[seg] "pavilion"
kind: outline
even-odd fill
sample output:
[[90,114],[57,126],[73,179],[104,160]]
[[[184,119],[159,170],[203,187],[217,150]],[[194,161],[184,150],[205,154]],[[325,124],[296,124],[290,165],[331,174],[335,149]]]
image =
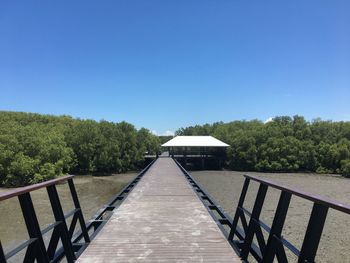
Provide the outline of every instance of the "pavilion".
[[199,167],[203,169],[206,168],[221,168],[224,160],[226,157],[226,149],[229,145],[211,136],[177,136],[162,145],[164,147],[168,149],[169,155],[176,159],[186,167],[191,166],[194,168]]

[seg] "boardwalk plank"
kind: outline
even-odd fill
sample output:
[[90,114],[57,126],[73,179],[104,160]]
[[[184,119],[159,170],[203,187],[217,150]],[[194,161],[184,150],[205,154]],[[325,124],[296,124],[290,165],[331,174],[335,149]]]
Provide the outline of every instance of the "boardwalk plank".
[[98,262],[228,262],[241,262],[234,252],[218,227],[173,160],[169,158],[159,158],[152,166],[118,209],[114,211],[112,216],[97,236],[79,258],[77,262],[83,263]]

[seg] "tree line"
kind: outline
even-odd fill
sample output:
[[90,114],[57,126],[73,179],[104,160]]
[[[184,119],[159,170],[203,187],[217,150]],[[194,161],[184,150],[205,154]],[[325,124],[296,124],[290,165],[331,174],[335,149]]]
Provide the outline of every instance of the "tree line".
[[264,123],[258,120],[246,121],[235,121],[227,123],[219,122],[211,124],[199,125],[182,128],[176,131],[176,135],[211,135],[231,145],[227,150],[227,165],[229,169],[236,170],[272,172],[284,172],[307,171],[322,173],[338,173],[346,176],[350,176],[350,122],[342,122],[324,121],[320,119],[316,119],[310,122],[306,121],[302,116],[282,116],[273,118],[270,122]]
[[143,156],[146,152],[153,154],[160,152],[160,145],[159,138],[144,128],[137,130],[133,125],[126,122],[114,123],[113,122],[75,119],[69,116],[54,116],[29,113],[0,111],[0,185],[9,186],[20,186],[40,182],[66,173],[81,174],[103,174],[118,173],[139,168],[143,163]]
[[[126,122],[115,123],[113,122],[75,119],[69,116],[57,116],[28,113],[0,111],[0,185],[9,186],[20,186],[40,182],[66,173],[79,174],[103,174],[118,173],[140,168],[143,164],[143,157],[144,153],[155,154],[160,152],[160,145],[171,138],[167,137],[157,137],[148,130],[144,128],[137,130],[133,125]],[[176,131],[176,135],[211,135],[229,144],[227,151],[227,168],[234,170],[280,172],[310,171],[320,173],[339,173],[350,177],[350,122],[341,122],[325,121],[318,119],[309,122],[300,116],[280,116],[267,123],[256,120],[248,121],[218,122],[211,124],[199,125],[182,128]]]

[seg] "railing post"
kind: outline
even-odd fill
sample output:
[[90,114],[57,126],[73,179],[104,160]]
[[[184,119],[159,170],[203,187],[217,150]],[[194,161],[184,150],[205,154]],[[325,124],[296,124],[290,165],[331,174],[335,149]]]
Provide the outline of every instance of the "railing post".
[[6,263],[6,260],[3,248],[0,240],[0,262],[2,263]]
[[30,245],[27,249],[26,256],[25,254],[24,262],[34,262],[35,258],[39,263],[43,262],[48,263],[49,261],[44,242],[42,236],[40,228],[35,211],[30,194],[29,193],[25,193],[18,196],[19,201],[25,222],[27,229],[29,237],[35,239],[36,241]]
[[300,253],[298,263],[314,262],[319,243],[322,233],[327,215],[328,207],[317,203],[314,203],[313,207],[304,239]]
[[278,246],[284,246],[280,243],[281,237],[281,235],[285,221],[289,206],[292,195],[290,193],[282,191],[279,200],[273,221],[269,235],[266,248],[263,252],[263,262],[269,263],[271,262],[272,263],[276,254],[278,253]]
[[[51,185],[47,187],[47,190],[49,197],[52,209],[56,222],[60,222],[61,224],[57,227],[60,227],[60,230],[58,234],[60,235],[63,247],[64,247],[64,252],[69,263],[74,261],[76,258],[73,249],[71,240],[69,236],[68,230],[64,215],[62,208],[57,191],[56,186],[57,185]],[[53,234],[56,234],[54,230]]]
[[240,217],[240,214],[244,212],[240,209],[242,209],[246,195],[249,186],[250,180],[250,179],[246,177],[244,182],[240,197],[237,207],[235,215],[232,223],[231,228],[228,239],[230,241],[232,241],[234,237],[235,232],[237,227],[238,221]]
[[256,225],[259,221],[259,219],[264,202],[268,187],[268,186],[264,184],[260,184],[259,188],[254,205],[249,223],[247,232],[245,237],[243,246],[241,251],[241,255],[240,255],[243,260],[247,260],[248,255],[251,247],[255,232],[256,226]]
[[68,182],[72,198],[76,209],[79,209],[77,213],[77,214],[81,228],[81,229],[85,242],[89,243],[90,242],[90,238],[87,230],[85,221],[82,213],[81,208],[76,190],[74,184],[73,179],[69,179]]

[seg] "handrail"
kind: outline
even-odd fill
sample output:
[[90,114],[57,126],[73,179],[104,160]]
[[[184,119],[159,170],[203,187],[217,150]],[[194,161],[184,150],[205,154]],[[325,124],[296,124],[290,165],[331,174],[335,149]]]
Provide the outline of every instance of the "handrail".
[[345,213],[350,214],[350,205],[345,204],[335,200],[333,200],[323,196],[311,194],[305,192],[294,188],[285,186],[281,184],[278,184],[269,180],[263,179],[253,176],[247,175],[243,176],[252,180],[272,187],[282,191],[287,192],[294,195],[311,201],[315,203],[321,204],[334,209]]
[[[152,165],[156,161],[154,160],[149,164],[129,183],[117,194],[87,223],[85,222],[73,180],[74,175],[69,175],[32,185],[13,189],[0,194],[0,201],[14,197],[18,198],[26,225],[29,237],[29,239],[23,242],[5,254],[0,240],[0,262],[3,263],[26,248],[23,262],[34,262],[35,258],[39,262],[59,262],[65,255],[67,262],[72,263],[78,258],[91,241],[97,234],[110,217],[113,210],[117,208]],[[55,220],[52,224],[48,225],[45,229],[41,229],[36,214],[31,196],[31,192],[42,188],[46,188]],[[64,214],[62,208],[56,185],[68,181],[68,185],[74,205],[74,209]],[[48,246],[44,243],[43,235],[51,235]],[[75,231],[79,223],[81,230]],[[69,225],[66,219],[72,217]],[[61,248],[59,245],[59,239],[61,239]]]
[[0,201],[3,201],[10,198],[17,196],[37,190],[41,188],[47,187],[56,184],[61,183],[70,179],[74,177],[74,175],[67,175],[65,176],[50,180],[35,184],[23,187],[15,188],[11,190],[3,192],[0,193]]
[[[0,242],[0,262],[7,262],[7,260],[23,250],[26,250],[23,261],[26,262],[33,262],[36,260],[39,262],[57,262],[65,256],[68,262],[74,262],[77,253],[85,248],[90,241],[90,239],[75,188],[72,175],[65,176],[28,186],[13,189],[6,192],[0,193],[0,202],[17,196],[28,233],[29,239],[5,254]],[[45,188],[47,192],[55,221],[42,230],[38,220],[31,196],[31,191]],[[67,181],[75,208],[67,214],[64,215],[56,185]],[[82,232],[82,238],[84,241],[79,243],[72,241],[72,236],[76,228],[78,221]],[[48,246],[46,249],[43,236],[52,231]],[[66,220],[69,216],[73,218],[69,226]],[[58,247],[60,239],[63,249]]]
[[[230,230],[229,241],[238,248],[240,257],[246,262],[250,253],[258,262],[272,263],[276,257],[278,262],[287,262],[289,261],[286,255],[285,248],[289,249],[298,259],[298,263],[314,262],[327,216],[328,210],[331,208],[350,215],[350,206],[346,204],[321,196],[311,194],[264,179],[259,178],[254,176],[244,175],[245,179],[236,211]],[[311,201],[313,205],[300,250],[283,237],[283,228],[287,215],[292,196],[300,197],[305,200]],[[276,209],[274,213],[274,217],[271,227],[264,223],[260,218],[267,191],[269,187],[280,191],[280,195]],[[244,206],[244,202],[249,187],[250,181],[256,181],[259,185],[252,211],[248,211]],[[268,235],[267,241],[264,236],[262,230],[266,231]],[[238,226],[239,221],[243,227]],[[255,235],[257,243],[253,240]]]
[[[276,258],[278,262],[289,263],[286,253],[285,248],[287,249],[298,258],[298,263],[309,263],[314,262],[329,208],[350,214],[350,206],[346,204],[324,197],[307,193],[294,188],[285,186],[268,180],[259,178],[254,176],[244,175],[245,179],[235,214],[233,219],[228,215],[225,212],[215,201],[191,176],[178,161],[174,160],[177,164],[210,213],[217,223],[220,229],[231,245],[244,262],[248,262],[248,256],[251,255],[257,262],[272,263]],[[300,250],[287,240],[283,235],[283,228],[292,196],[297,196],[312,202],[313,206],[303,240]],[[274,217],[271,227],[261,220],[260,216],[268,189],[269,187],[280,190],[280,195],[276,209],[274,213]],[[245,199],[248,191],[251,180],[257,182],[259,186],[252,211],[248,211],[244,206]],[[269,235],[266,240],[263,230]]]

